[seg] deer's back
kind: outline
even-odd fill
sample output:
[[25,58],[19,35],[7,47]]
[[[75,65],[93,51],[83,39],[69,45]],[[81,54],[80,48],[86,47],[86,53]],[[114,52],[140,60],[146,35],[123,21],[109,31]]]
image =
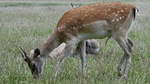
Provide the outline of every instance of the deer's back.
[[76,8],[74,8],[66,12],[59,21],[57,27],[58,28],[70,28],[84,25],[85,24],[89,24],[89,23],[101,20],[106,20],[108,24],[111,24],[117,22],[123,23],[131,10],[132,13],[134,6],[128,4],[124,4],[117,2],[113,2],[115,3],[99,3],[83,6]]

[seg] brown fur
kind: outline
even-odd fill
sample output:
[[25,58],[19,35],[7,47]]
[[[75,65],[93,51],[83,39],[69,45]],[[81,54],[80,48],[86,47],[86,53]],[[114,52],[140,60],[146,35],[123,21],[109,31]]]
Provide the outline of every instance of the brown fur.
[[[66,40],[65,39],[64,37],[66,36],[65,33],[70,33],[74,36],[75,36],[80,32],[82,32],[78,29],[83,28],[81,27],[85,24],[88,24],[95,21],[102,20],[106,20],[108,24],[113,25],[116,23],[118,24],[118,21],[116,20],[119,20],[119,23],[122,24],[126,19],[130,11],[133,11],[134,6],[127,4],[125,4],[117,2],[112,2],[114,3],[99,3],[83,6],[75,8],[74,8],[65,13],[59,21],[57,25],[57,29],[56,30],[59,34],[57,35],[60,35],[60,39],[62,36],[62,40]],[[121,17],[122,19],[119,18]],[[84,32],[86,32],[85,30]],[[114,20],[116,21],[113,21]]]

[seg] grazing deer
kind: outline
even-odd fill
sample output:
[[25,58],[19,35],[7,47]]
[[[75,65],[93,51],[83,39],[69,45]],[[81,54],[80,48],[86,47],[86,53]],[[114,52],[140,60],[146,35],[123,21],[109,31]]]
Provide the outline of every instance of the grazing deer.
[[121,60],[117,70],[118,70],[118,76],[120,77],[122,76],[121,71],[122,64],[125,62],[125,65],[123,77],[126,78],[128,73],[128,71],[131,61],[131,57],[133,45],[132,41],[128,38],[128,32],[130,31],[132,22],[134,21],[136,14],[138,11],[138,9],[131,5],[117,2],[113,2],[111,3],[100,3],[92,4],[71,9],[65,13],[64,14],[59,21],[56,28],[55,29],[41,47],[31,51],[30,56],[31,57],[27,56],[26,52],[21,48],[19,48],[25,61],[28,63],[29,67],[30,68],[34,78],[40,77],[39,76],[41,72],[42,72],[44,63],[46,59],[50,52],[64,42],[66,45],[64,49],[61,54],[61,58],[59,60],[53,75],[52,77],[55,78],[61,65],[65,58],[71,56],[74,52],[77,47],[78,47],[80,53],[82,68],[82,75],[86,77],[86,58],[85,60],[86,54],[86,45],[85,40],[90,39],[102,39],[107,37],[109,38],[113,38],[117,42],[124,52],[124,55]]

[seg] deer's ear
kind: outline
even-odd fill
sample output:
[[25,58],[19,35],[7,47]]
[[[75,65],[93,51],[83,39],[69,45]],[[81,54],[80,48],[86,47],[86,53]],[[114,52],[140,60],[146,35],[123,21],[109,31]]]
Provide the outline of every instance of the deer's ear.
[[37,47],[34,51],[34,57],[40,55],[40,49],[38,48]]
[[31,50],[29,58],[30,56],[30,59],[33,59],[40,55],[40,49],[36,48],[37,49]]

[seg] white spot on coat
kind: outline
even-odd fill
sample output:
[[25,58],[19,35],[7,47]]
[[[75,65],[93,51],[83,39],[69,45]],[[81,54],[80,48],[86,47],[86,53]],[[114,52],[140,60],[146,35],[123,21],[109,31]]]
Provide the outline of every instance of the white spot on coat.
[[120,19],[116,19],[117,23],[119,20]]
[[115,19],[113,19],[112,22],[115,22]]
[[122,18],[123,17],[120,17],[120,21]]
[[123,10],[119,11],[123,13],[125,11]]
[[125,16],[122,16],[122,20],[124,17]]

